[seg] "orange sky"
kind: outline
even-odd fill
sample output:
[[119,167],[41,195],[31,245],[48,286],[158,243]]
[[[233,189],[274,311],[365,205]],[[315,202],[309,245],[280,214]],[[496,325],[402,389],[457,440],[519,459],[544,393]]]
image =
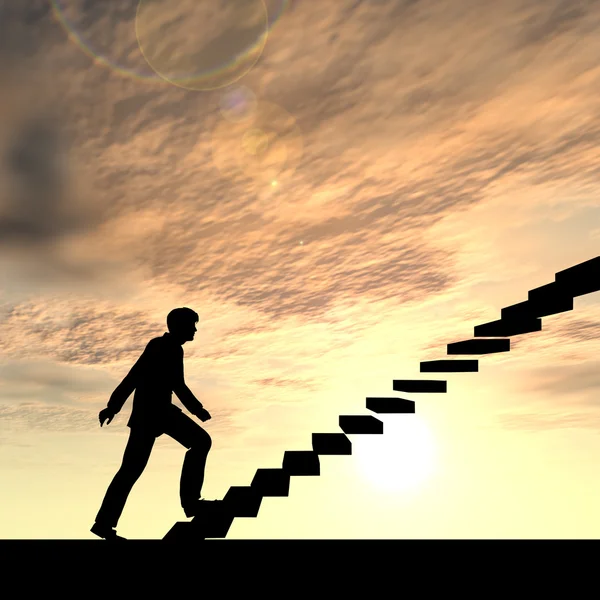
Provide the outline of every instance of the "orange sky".
[[[166,332],[166,314],[177,306],[190,306],[201,316],[195,341],[184,345],[186,383],[214,417],[203,425],[213,438],[203,496],[221,498],[230,486],[249,484],[257,468],[280,467],[284,451],[310,449],[312,432],[336,432],[339,414],[366,414],[365,397],[399,395],[416,400],[416,415],[383,415],[385,436],[351,436],[354,456],[321,457],[321,477],[292,478],[289,498],[266,498],[256,519],[235,519],[228,538],[599,538],[600,531],[599,293],[576,298],[573,311],[543,318],[543,331],[511,338],[511,352],[480,357],[480,373],[447,374],[447,394],[396,394],[392,380],[420,378],[419,361],[446,358],[446,344],[471,338],[474,326],[500,318],[501,308],[527,299],[527,291],[553,281],[555,272],[600,255],[599,155],[600,9],[590,3],[529,0],[396,1],[266,2],[270,31],[261,54],[261,2],[234,2],[228,13],[183,1],[140,6],[137,31],[144,50],[166,78],[185,77],[190,90],[157,77],[142,58],[136,38],[136,0],[110,0],[89,13],[78,0],[32,1],[0,6],[0,87],[0,162],[0,538],[94,538],[89,529],[126,445],[131,398],[110,426],[99,429],[97,415],[150,339]],[[117,530],[127,538],[160,538],[183,516],[177,491],[184,449],[163,436],[131,495]],[[253,32],[258,42],[244,54],[234,41]],[[191,78],[190,64],[214,69],[211,78]]]

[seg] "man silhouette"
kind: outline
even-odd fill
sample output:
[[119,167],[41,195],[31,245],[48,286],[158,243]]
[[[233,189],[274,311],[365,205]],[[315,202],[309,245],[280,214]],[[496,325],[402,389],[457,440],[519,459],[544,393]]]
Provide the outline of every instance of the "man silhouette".
[[180,480],[180,498],[182,507],[187,517],[197,514],[204,500],[200,498],[207,456],[212,444],[211,438],[207,432],[172,403],[172,391],[176,394],[185,407],[202,421],[212,418],[184,382],[183,359],[183,344],[194,339],[199,314],[188,308],[176,308],[167,315],[167,325],[169,332],[150,340],[141,356],[111,396],[106,407],[99,414],[100,425],[109,424],[135,389],[132,412],[128,424],[130,433],[121,466],[109,486],[91,531],[102,539],[125,539],[117,536],[115,529],[131,489],[142,473],[146,466],[156,438],[165,433],[187,448]]

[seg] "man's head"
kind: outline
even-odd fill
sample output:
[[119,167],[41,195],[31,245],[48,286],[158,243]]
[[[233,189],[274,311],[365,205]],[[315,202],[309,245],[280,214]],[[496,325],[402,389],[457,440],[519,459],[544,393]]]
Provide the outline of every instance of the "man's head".
[[190,308],[182,307],[171,310],[167,317],[167,326],[172,336],[181,344],[194,339],[194,335],[196,331],[196,323],[198,322],[199,318],[198,314]]

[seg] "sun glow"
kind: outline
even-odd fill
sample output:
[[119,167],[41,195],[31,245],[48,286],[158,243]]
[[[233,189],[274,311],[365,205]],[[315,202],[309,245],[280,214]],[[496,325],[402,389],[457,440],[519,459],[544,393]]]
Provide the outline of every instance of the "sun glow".
[[434,437],[427,423],[415,413],[408,415],[385,415],[383,435],[360,435],[352,436],[353,453],[356,457],[358,466],[364,477],[379,489],[387,491],[405,491],[416,488],[430,478],[435,469],[435,444]]

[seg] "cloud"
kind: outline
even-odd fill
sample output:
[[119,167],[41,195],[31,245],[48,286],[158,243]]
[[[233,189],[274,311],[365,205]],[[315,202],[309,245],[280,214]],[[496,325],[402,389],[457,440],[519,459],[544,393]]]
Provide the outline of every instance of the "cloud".
[[588,399],[588,403],[600,404],[598,398],[600,390],[600,361],[588,361],[582,364],[555,365],[551,367],[534,369],[531,375],[530,380],[526,386],[527,391],[565,398],[569,396],[574,396]]
[[78,409],[71,407],[56,405],[43,406],[36,403],[21,403],[16,405],[0,404],[0,420],[5,431],[13,433],[32,430],[40,430],[48,432],[69,432],[74,433],[95,431],[98,426],[97,410],[92,409]]
[[[225,369],[230,359],[273,348],[292,364],[303,353],[316,358],[351,344],[387,317],[390,306],[426,305],[446,298],[455,311],[429,331],[427,349],[443,352],[447,343],[471,337],[473,325],[499,318],[485,313],[499,288],[514,286],[508,275],[545,274],[548,247],[565,258],[593,221],[592,216],[562,243],[543,239],[537,229],[541,216],[556,223],[557,238],[566,231],[563,220],[598,202],[592,191],[598,184],[597,147],[600,137],[596,114],[599,10],[587,3],[444,1],[319,3],[293,2],[274,28],[255,68],[239,82],[256,102],[255,119],[267,125],[274,105],[291,116],[296,128],[274,125],[275,146],[295,160],[242,158],[244,126],[225,127],[222,106],[225,91],[192,92],[158,81],[136,53],[133,23],[136,1],[70,4],[73,24],[102,60],[91,61],[52,17],[45,2],[0,4],[10,14],[0,27],[0,78],[18,101],[3,100],[0,204],[1,354],[26,361],[49,359],[83,370],[81,388],[71,386],[65,370],[56,403],[102,382],[83,367],[100,368],[116,380],[126,374],[150,338],[163,334],[166,312],[177,305],[201,306],[213,337],[203,357]],[[554,357],[560,341],[579,346],[594,340],[596,311],[566,330],[544,330],[543,335],[514,340],[520,356]],[[313,370],[300,378],[276,370],[242,375],[261,386],[288,382],[315,390],[323,378]],[[313,340],[291,335],[291,327],[323,326]],[[45,378],[37,366],[11,365],[24,378]],[[233,170],[225,174],[216,167],[215,149],[230,159]],[[264,178],[272,165],[283,166],[276,187]],[[302,144],[302,153],[291,152],[291,140]],[[198,22],[188,23],[195,36],[202,30]]]
[[59,364],[47,360],[13,361],[4,361],[0,366],[0,381],[2,382],[0,394],[0,402],[15,402],[22,399],[60,405],[72,405],[86,400],[90,397],[94,398],[103,392],[112,392],[111,386],[115,385],[114,379],[105,372],[96,370],[84,370],[69,364]]
[[[102,402],[88,407],[64,406],[56,404],[41,404],[37,402],[13,402],[9,404],[0,401],[0,423],[2,430],[7,436],[0,439],[0,444],[15,445],[14,434],[31,431],[39,431],[55,433],[60,432],[74,434],[85,432],[90,433],[98,433],[100,429],[98,418],[99,411],[105,406]],[[230,411],[211,408],[211,419],[205,427],[209,433],[217,438],[216,444],[220,447],[227,447],[233,433],[242,434],[252,429],[251,424],[242,425],[237,422],[238,416],[232,415]],[[126,425],[132,411],[130,400],[111,424],[102,428],[102,433],[106,431],[112,435],[128,435],[130,430]],[[170,443],[164,437],[158,441],[166,444]]]
[[584,1],[559,0],[549,7],[548,11],[531,10],[535,3],[522,3],[524,8],[523,12],[525,17],[524,24],[520,38],[524,46],[535,45],[541,45],[549,43],[556,37],[585,26],[585,19],[590,17],[592,11],[588,11],[588,3]]
[[166,325],[160,331],[160,325],[153,323],[139,311],[128,314],[101,303],[95,306],[83,300],[75,301],[59,297],[49,304],[31,302],[5,308],[5,335],[0,343],[0,350],[7,356],[18,356],[22,358],[47,358],[72,365],[96,365],[125,360],[133,363],[141,354],[150,338],[160,336],[166,329]]
[[532,433],[544,431],[564,429],[588,429],[597,430],[600,426],[600,412],[581,412],[527,413],[520,413],[509,413],[497,416],[497,421],[505,429],[520,431],[526,431]]

